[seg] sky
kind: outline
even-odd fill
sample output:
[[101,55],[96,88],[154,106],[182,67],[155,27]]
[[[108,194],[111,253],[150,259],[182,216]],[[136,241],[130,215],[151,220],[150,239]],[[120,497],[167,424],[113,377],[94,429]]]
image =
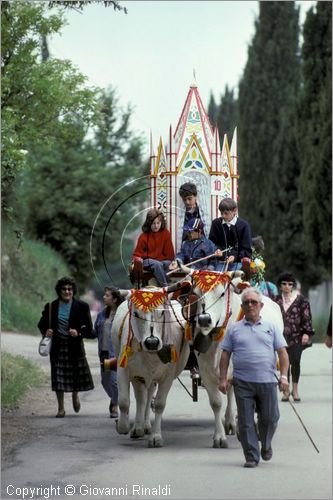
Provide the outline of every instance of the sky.
[[[254,34],[254,23],[259,11],[258,1],[120,1],[128,10],[127,14],[102,4],[85,6],[82,13],[75,10],[65,11],[68,25],[62,29],[62,34],[49,40],[50,53],[54,58],[69,59],[88,78],[88,84],[105,88],[111,86],[116,89],[120,105],[125,107],[130,103],[133,109],[131,127],[140,133],[147,142],[147,152],[151,131],[155,150],[161,135],[163,142],[167,141],[170,124],[175,131],[190,85],[196,82],[204,105],[207,111],[211,91],[218,104],[226,86],[236,89],[246,63],[248,47]],[[305,11],[316,2],[305,1],[296,3],[301,6],[301,20],[304,19]]]

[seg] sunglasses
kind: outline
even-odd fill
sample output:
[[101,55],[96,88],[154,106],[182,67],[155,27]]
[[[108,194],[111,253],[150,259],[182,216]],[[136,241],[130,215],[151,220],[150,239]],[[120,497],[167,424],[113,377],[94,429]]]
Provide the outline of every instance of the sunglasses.
[[294,283],[293,282],[289,282],[283,281],[282,280],[281,285],[286,286],[294,286]]
[[61,287],[61,290],[64,291],[73,291],[73,288],[71,287]]
[[242,304],[247,306],[253,304],[255,305],[259,303],[259,301],[255,300],[253,300],[249,299],[251,300],[246,300],[242,302]]

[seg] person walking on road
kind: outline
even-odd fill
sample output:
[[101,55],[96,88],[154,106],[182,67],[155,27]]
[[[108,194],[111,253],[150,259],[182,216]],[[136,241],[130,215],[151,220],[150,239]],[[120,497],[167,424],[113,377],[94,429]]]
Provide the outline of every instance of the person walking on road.
[[[287,350],[289,358],[290,368],[288,371],[288,383],[291,371],[292,385],[292,390],[291,394],[295,402],[301,402],[298,390],[300,375],[301,356],[304,349],[311,344],[309,342],[314,333],[312,326],[312,318],[309,300],[301,294],[297,289],[297,283],[296,278],[291,272],[282,272],[278,278],[277,283],[281,292],[276,299],[281,309],[284,323],[284,336],[288,345]],[[289,397],[289,387],[282,397],[282,401],[288,401]]]
[[91,374],[85,353],[83,338],[93,338],[92,323],[88,304],[80,300],[74,298],[77,290],[75,281],[70,277],[64,277],[59,279],[55,287],[58,298],[52,302],[45,305],[38,327],[43,336],[52,337],[52,344],[50,353],[51,375],[52,390],[56,392],[58,407],[57,418],[65,418],[64,392],[71,392],[73,408],[77,414],[80,410],[80,400],[77,392],[92,390],[94,386]]
[[117,309],[120,304],[124,300],[121,296],[117,288],[113,287],[105,287],[103,299],[105,307],[102,311],[98,313],[94,326],[94,334],[98,339],[98,351],[101,364],[101,383],[110,400],[109,408],[110,418],[118,418],[118,399],[117,376],[116,371],[112,370],[106,370],[104,366],[104,360],[114,358],[115,355],[111,339],[111,329],[114,317]]
[[232,324],[228,329],[222,341],[222,354],[220,364],[220,377],[219,388],[225,395],[229,387],[227,372],[231,356],[233,353],[233,383],[238,414],[238,423],[240,440],[245,458],[244,468],[254,468],[259,464],[260,456],[258,437],[254,419],[255,409],[258,415],[258,427],[261,444],[261,458],[266,461],[271,460],[273,452],[271,444],[280,416],[278,407],[276,369],[276,351],[279,359],[280,367],[279,390],[284,391],[288,386],[287,372],[289,364],[283,332],[273,323],[262,319],[260,313],[263,306],[262,293],[256,288],[250,287],[243,292],[241,298],[245,316],[242,320]]

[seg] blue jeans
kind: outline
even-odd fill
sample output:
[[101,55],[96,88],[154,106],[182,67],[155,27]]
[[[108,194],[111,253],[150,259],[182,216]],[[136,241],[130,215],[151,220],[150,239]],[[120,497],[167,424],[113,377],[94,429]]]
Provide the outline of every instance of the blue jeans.
[[153,273],[156,280],[159,286],[164,287],[168,285],[168,279],[166,275],[166,272],[168,272],[170,263],[171,263],[171,260],[165,260],[161,261],[148,258],[150,259],[144,259],[143,262],[143,267]]
[[[240,262],[233,262],[231,265],[230,263],[227,270],[229,271],[233,271],[240,270],[242,266],[242,263]],[[215,270],[221,272],[223,272],[226,266],[227,265],[223,262],[219,262],[217,265]]]
[[[105,391],[112,401],[112,405],[118,405],[118,397],[117,376],[117,372],[115,371],[103,370],[101,366],[101,383]],[[100,359],[101,363],[105,358],[110,358],[115,356],[113,352],[102,351],[100,354]]]

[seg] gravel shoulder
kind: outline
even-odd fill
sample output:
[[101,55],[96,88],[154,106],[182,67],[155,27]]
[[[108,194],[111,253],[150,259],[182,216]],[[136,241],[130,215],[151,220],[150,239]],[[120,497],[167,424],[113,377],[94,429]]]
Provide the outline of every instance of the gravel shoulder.
[[[16,345],[20,345],[20,354],[34,362],[45,371],[45,384],[38,388],[30,389],[15,407],[11,408],[1,408],[1,460],[2,468],[10,466],[13,461],[16,450],[26,443],[34,440],[41,436],[41,432],[47,432],[36,427],[36,415],[51,415],[56,414],[57,407],[55,394],[51,390],[49,357],[41,357],[38,353],[38,344],[41,337],[20,333],[6,332],[2,332],[1,337],[1,349],[14,355],[18,354]],[[99,366],[96,351],[97,347],[95,341],[85,341],[85,347],[88,360],[92,373],[98,372]]]
[[1,449],[2,465],[9,466],[13,460],[15,450],[27,442],[35,439],[39,436],[39,431],[33,427],[32,418],[35,414],[40,414],[41,410],[48,411],[53,407],[56,409],[55,399],[48,384],[39,388],[30,389],[23,399],[20,401],[19,405],[13,408],[2,408],[1,413]]

